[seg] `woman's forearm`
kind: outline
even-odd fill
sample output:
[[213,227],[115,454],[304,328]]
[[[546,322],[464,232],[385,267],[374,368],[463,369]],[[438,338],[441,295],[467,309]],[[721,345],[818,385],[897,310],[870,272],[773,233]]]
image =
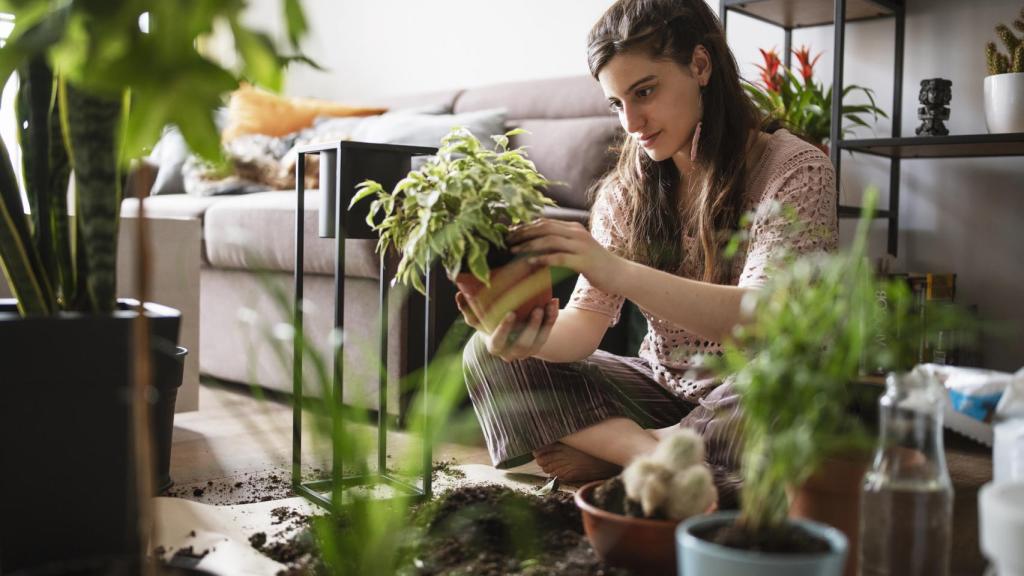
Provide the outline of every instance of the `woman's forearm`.
[[575,308],[565,308],[560,311],[547,340],[541,348],[534,356],[543,360],[557,363],[578,361],[589,357],[598,347],[607,329],[609,321],[607,317],[597,313]]
[[640,264],[626,260],[617,292],[658,318],[678,325],[695,334],[719,343],[732,332],[733,328],[744,320],[741,316],[741,300],[750,289],[706,283],[680,277]]

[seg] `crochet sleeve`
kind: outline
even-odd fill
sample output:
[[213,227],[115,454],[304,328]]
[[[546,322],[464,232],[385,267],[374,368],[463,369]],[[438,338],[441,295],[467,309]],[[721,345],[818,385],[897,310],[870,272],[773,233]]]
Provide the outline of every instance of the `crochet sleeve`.
[[[607,185],[598,192],[591,210],[590,223],[590,232],[599,243],[611,252],[621,255],[624,244],[622,233],[617,224],[621,221],[622,208],[620,195]],[[596,312],[609,317],[609,325],[614,325],[618,322],[624,299],[621,295],[609,294],[591,285],[581,273],[578,278],[577,283],[567,306]]]
[[[751,227],[745,263],[738,282],[739,287],[759,288],[768,280],[771,263],[786,250],[796,254],[804,254],[820,251],[834,251],[838,245],[837,198],[834,170],[828,159],[816,150],[806,150],[795,155],[780,172],[780,177],[769,180],[768,188],[756,208]],[[794,217],[798,229],[794,231],[789,214]]]

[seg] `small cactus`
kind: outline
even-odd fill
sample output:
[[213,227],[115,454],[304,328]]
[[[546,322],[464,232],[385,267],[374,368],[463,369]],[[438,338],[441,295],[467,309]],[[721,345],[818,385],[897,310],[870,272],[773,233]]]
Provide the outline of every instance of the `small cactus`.
[[628,499],[639,504],[646,517],[665,517],[675,520],[681,520],[706,511],[718,497],[710,471],[704,463],[704,447],[702,438],[690,429],[684,429],[661,441],[653,453],[635,458],[622,472],[621,479]]
[[[995,32],[1007,50],[1007,54],[1001,54],[993,41],[986,44],[986,59],[989,75],[1024,72],[1024,39],[1017,38],[1008,26],[1000,24],[995,27]],[[1022,8],[1018,19],[1014,20],[1012,25],[1016,30],[1024,32],[1024,8]]]

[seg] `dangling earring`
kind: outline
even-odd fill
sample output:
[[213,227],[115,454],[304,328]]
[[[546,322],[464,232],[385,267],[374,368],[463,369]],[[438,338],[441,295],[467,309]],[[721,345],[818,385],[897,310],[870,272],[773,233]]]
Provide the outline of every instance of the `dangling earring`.
[[[702,125],[702,121],[698,121],[692,139],[691,144],[690,159],[691,163],[696,161]],[[699,93],[699,105],[701,113],[703,117],[703,94],[705,86],[701,85]]]
[[699,140],[702,126],[702,122],[699,121],[696,126],[692,140],[690,155],[690,159],[691,163],[695,162],[697,157],[698,145]]

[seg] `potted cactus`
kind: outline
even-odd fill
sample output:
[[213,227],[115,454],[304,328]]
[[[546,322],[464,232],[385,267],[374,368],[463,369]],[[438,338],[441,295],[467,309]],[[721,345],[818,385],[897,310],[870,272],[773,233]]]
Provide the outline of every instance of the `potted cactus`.
[[619,475],[607,480],[599,480],[585,485],[576,493],[575,500],[582,513],[584,530],[599,557],[611,564],[629,569],[638,574],[674,574],[676,563],[674,535],[678,523],[693,516],[713,511],[717,504],[717,493],[710,471],[705,463],[704,445],[701,437],[691,430],[683,429],[660,442],[654,453],[637,457]]
[[[1008,25],[998,24],[994,30],[1007,50],[1006,54],[1000,52],[993,41],[986,44],[986,57],[989,76],[984,79],[984,99],[986,123],[989,133],[1001,133],[1024,132],[1024,38],[1018,38]],[[1024,33],[1024,7],[1012,23],[1012,27],[1018,31]]]
[[[391,193],[372,180],[361,182],[349,208],[368,196],[376,197],[369,208],[367,223],[380,234],[377,250],[380,254],[393,246],[401,255],[394,280],[424,292],[423,277],[436,258],[440,260],[450,278],[464,294],[476,299],[483,311],[485,324],[493,325],[513,309],[520,321],[525,321],[534,308],[548,303],[552,296],[551,268],[527,264],[527,254],[513,256],[507,249],[505,237],[511,226],[530,222],[538,217],[544,207],[556,204],[541,191],[551,183],[539,173],[522,148],[508,149],[509,138],[524,132],[520,130],[492,136],[497,149],[487,149],[465,128],[454,128],[442,141],[437,155],[399,182]],[[384,217],[376,222],[379,213]]]

